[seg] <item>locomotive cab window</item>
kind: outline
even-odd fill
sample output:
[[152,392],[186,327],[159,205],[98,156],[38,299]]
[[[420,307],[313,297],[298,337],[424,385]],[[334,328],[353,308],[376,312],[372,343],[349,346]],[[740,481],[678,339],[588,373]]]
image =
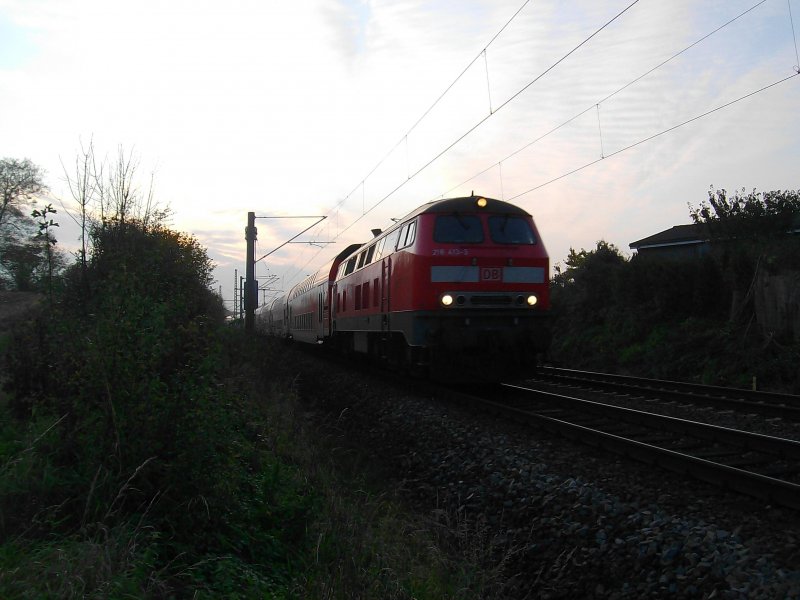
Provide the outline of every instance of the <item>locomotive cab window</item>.
[[372,262],[375,251],[376,245],[374,244],[368,248],[367,251],[365,263],[366,266]]
[[506,215],[504,216],[491,216],[488,218],[489,230],[492,241],[499,244],[522,244],[531,245],[536,243],[536,239],[529,222],[525,218],[514,216]]
[[484,238],[483,230],[480,218],[475,215],[460,215],[456,213],[451,215],[437,215],[434,229],[434,241],[441,243],[482,243]]
[[366,255],[366,251],[362,251],[364,252],[361,252],[358,258],[358,262],[357,267],[359,269],[364,266],[365,262]]
[[412,221],[403,225],[400,231],[398,246],[398,250],[409,246],[413,243],[415,239],[416,225],[416,221]]
[[348,275],[354,271],[356,264],[356,257],[353,257],[348,260],[346,268],[344,274],[345,276]]

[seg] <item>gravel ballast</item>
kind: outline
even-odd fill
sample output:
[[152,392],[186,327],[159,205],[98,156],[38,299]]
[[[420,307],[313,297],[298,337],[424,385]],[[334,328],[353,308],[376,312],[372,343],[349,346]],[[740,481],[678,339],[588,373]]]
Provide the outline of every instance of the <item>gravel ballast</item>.
[[458,551],[480,559],[483,567],[499,576],[488,594],[494,597],[576,598],[800,598],[800,514],[739,495],[554,436],[547,431],[535,430],[444,402],[419,396],[382,382],[382,377],[350,373],[302,354],[301,395],[323,424],[335,427],[351,447],[362,448],[400,500],[428,518],[432,528],[447,528]]

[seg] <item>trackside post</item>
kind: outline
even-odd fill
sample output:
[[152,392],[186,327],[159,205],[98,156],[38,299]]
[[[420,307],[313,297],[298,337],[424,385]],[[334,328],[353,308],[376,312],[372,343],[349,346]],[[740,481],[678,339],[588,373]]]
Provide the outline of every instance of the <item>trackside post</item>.
[[246,259],[246,279],[244,291],[245,317],[245,329],[246,333],[251,334],[254,330],[254,315],[257,299],[257,283],[255,279],[255,242],[257,238],[257,229],[255,226],[255,212],[248,212],[248,223],[246,229],[247,254]]

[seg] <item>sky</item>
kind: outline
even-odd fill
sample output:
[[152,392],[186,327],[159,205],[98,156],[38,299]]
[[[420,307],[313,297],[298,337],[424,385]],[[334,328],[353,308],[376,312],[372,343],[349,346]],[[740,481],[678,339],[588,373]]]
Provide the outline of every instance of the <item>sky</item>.
[[[602,239],[629,253],[628,243],[690,220],[688,207],[705,201],[709,188],[773,190],[800,189],[800,82],[797,47],[800,30],[800,0],[605,0],[296,0],[230,0],[224,3],[201,0],[0,0],[0,157],[29,158],[44,169],[58,215],[61,248],[75,249],[79,234],[65,212],[74,208],[65,178],[81,148],[91,141],[97,154],[112,161],[120,149],[136,159],[141,190],[153,183],[155,201],[172,209],[171,227],[195,235],[216,264],[215,277],[225,299],[232,300],[236,273],[244,274],[247,212],[257,213],[257,257],[273,252],[257,264],[257,275],[273,294],[286,289],[325,264],[348,243],[368,241],[372,228],[384,228],[428,200],[474,194],[513,201],[533,215],[553,263],[562,263],[571,249],[591,249]],[[284,217],[327,217],[292,244],[271,252],[316,220]]]

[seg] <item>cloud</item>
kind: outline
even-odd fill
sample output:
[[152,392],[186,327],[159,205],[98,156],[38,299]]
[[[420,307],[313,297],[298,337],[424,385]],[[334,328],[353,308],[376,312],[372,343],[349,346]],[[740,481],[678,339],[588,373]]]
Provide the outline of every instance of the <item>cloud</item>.
[[[290,246],[258,266],[282,274],[284,285],[318,267],[349,242],[369,239],[369,231],[444,193],[511,197],[535,216],[554,262],[565,257],[569,247],[592,247],[601,236],[625,249],[629,241],[685,220],[687,201],[702,199],[709,183],[723,187],[796,188],[798,79],[528,193],[532,189],[791,73],[796,60],[786,4],[768,2],[611,97],[606,97],[750,7],[750,0],[681,1],[637,4],[549,72],[544,72],[630,3],[625,0],[606,2],[530,2],[490,45],[490,41],[522,4],[519,0],[313,0],[285,3],[237,0],[222,5],[209,0],[127,3],[115,0],[0,0],[2,43],[6,58],[0,65],[0,127],[8,156],[28,156],[47,169],[56,194],[62,177],[59,157],[69,164],[81,140],[92,136],[101,155],[123,145],[143,158],[142,173],[156,172],[156,197],[174,208],[174,227],[194,232],[219,263],[218,278],[227,289],[237,263],[244,267],[244,228],[248,210],[264,215],[328,214],[308,240],[338,242],[338,246]],[[272,249],[299,231],[299,222],[259,222],[259,248]],[[440,152],[485,117],[487,121],[429,165]],[[474,62],[426,117],[416,123],[474,58]],[[582,115],[534,144],[530,143],[576,115]]]

